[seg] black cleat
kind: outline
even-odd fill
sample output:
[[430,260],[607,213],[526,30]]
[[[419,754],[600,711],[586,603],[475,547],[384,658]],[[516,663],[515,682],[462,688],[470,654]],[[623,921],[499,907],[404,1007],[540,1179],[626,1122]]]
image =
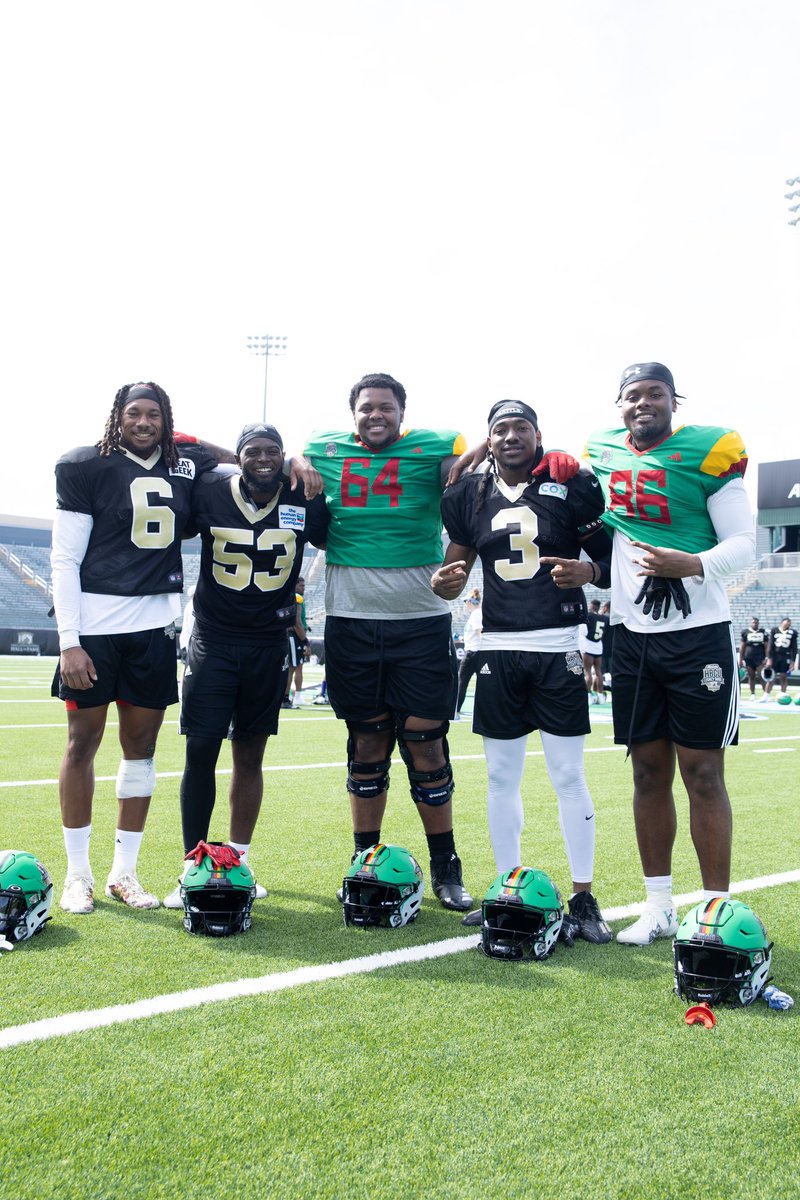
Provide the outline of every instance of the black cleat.
[[469,927],[477,927],[482,925],[482,909],[475,909],[467,914],[462,920],[462,925]]
[[578,892],[569,901],[569,915],[577,920],[579,927],[578,936],[594,944],[605,944],[612,940],[613,934],[608,924],[603,918],[596,900],[591,892]]
[[458,911],[468,911],[474,903],[473,898],[463,887],[461,859],[454,853],[430,859],[430,875],[433,892],[445,908]]

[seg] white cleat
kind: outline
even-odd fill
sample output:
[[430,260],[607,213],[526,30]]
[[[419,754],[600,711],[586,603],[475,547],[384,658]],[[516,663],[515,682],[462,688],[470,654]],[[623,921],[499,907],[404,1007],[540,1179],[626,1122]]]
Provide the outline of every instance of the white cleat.
[[71,874],[66,877],[60,902],[60,906],[64,911],[75,914],[87,914],[94,911],[94,904],[93,893],[94,881],[91,875],[83,875]]
[[134,874],[126,873],[117,880],[108,879],[105,889],[106,896],[113,898],[135,909],[154,909],[160,906],[158,898],[144,889]]
[[162,905],[165,909],[182,910],[184,906],[181,896],[181,884],[179,883],[177,887],[164,898]]
[[631,926],[617,933],[617,941],[623,944],[645,946],[660,938],[672,937],[677,933],[678,927],[677,911],[673,906],[667,909],[648,906],[636,922]]

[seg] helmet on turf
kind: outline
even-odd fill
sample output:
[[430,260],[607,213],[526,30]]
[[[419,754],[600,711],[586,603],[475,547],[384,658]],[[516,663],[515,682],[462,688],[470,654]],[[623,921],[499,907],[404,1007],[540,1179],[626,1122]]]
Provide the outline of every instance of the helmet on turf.
[[19,943],[28,939],[41,930],[48,919],[52,898],[52,880],[46,868],[30,853],[17,850],[0,851],[0,935],[10,941]]
[[252,924],[251,911],[256,890],[254,878],[246,862],[240,860],[237,852],[221,843],[200,843],[194,855],[194,861],[185,874],[181,884],[181,894],[184,910],[183,926],[189,933],[204,933],[210,936],[223,937],[249,930]]
[[539,960],[546,958],[553,950],[562,926],[564,911],[558,888],[544,871],[522,866],[498,875],[488,890],[482,904],[482,951],[489,956],[507,959],[533,958]]
[[791,697],[787,694],[781,694],[777,699],[777,703],[781,705],[791,705],[792,701]]
[[747,1006],[756,999],[767,983],[771,962],[772,945],[761,921],[750,907],[739,901],[715,897],[692,908],[682,920],[673,944],[676,994],[691,1003],[724,1004],[734,1006]]
[[424,888],[423,875],[420,865],[408,851],[400,846],[379,843],[357,855],[343,881],[343,913],[345,925],[401,927],[415,920],[420,910]]

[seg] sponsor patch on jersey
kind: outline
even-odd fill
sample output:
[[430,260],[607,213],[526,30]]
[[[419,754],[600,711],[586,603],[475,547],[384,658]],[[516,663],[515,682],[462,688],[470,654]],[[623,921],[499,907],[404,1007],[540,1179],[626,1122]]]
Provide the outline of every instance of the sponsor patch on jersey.
[[567,669],[572,673],[576,675],[582,675],[584,670],[582,657],[580,653],[575,651],[570,651],[565,654],[565,664]]
[[195,464],[193,460],[185,458],[180,458],[176,466],[169,469],[169,476],[179,476],[190,479],[194,479],[195,475]]
[[716,663],[704,665],[701,680],[701,685],[707,688],[710,692],[714,693],[718,692],[725,682],[723,672],[721,666]]
[[328,457],[335,457],[337,454],[337,446],[335,442],[328,442],[325,447],[325,455]]
[[280,505],[278,511],[278,523],[280,528],[298,530],[304,530],[306,522],[306,508],[292,505]]
[[550,496],[563,500],[567,498],[568,490],[566,485],[548,481],[541,483],[538,494]]

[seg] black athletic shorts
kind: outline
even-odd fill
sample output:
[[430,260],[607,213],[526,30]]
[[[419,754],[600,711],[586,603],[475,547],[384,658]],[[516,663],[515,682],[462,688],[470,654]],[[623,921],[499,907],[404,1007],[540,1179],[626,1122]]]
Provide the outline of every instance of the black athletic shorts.
[[786,656],[782,656],[775,654],[772,660],[772,667],[776,674],[788,674],[791,668],[791,660]]
[[337,718],[358,721],[371,719],[388,710],[403,716],[411,715],[433,720],[450,720],[455,710],[458,665],[452,639],[450,615],[413,619],[395,620],[373,620],[328,616],[325,626],[325,665],[329,699]]
[[478,650],[475,659],[478,664],[473,715],[473,732],[496,739],[517,739],[537,729],[559,736],[570,737],[588,734],[591,729],[588,713],[588,701],[581,654],[577,651],[552,653],[508,650]]
[[287,644],[284,640],[272,644],[220,645],[207,643],[195,633],[190,639],[182,689],[179,733],[219,739],[226,737],[243,740],[257,735],[276,734],[281,703],[285,695],[289,668]]
[[756,670],[764,663],[766,656],[766,652],[762,647],[755,649],[746,649],[743,658],[744,664]]
[[293,632],[289,630],[288,635],[289,664],[292,669],[303,665],[305,661],[303,648],[301,642]]
[[84,690],[70,689],[62,681],[57,666],[51,690],[52,695],[74,703],[79,709],[105,706],[116,701],[144,708],[162,710],[178,701],[175,627],[170,626],[131,633],[82,636],[79,643],[92,660],[98,677],[92,688]]
[[614,739],[617,744],[636,744],[665,738],[679,745],[696,749],[716,749],[737,743],[740,692],[737,655],[730,624],[725,622],[697,628],[653,634],[634,633],[622,625],[616,625],[612,660]]

